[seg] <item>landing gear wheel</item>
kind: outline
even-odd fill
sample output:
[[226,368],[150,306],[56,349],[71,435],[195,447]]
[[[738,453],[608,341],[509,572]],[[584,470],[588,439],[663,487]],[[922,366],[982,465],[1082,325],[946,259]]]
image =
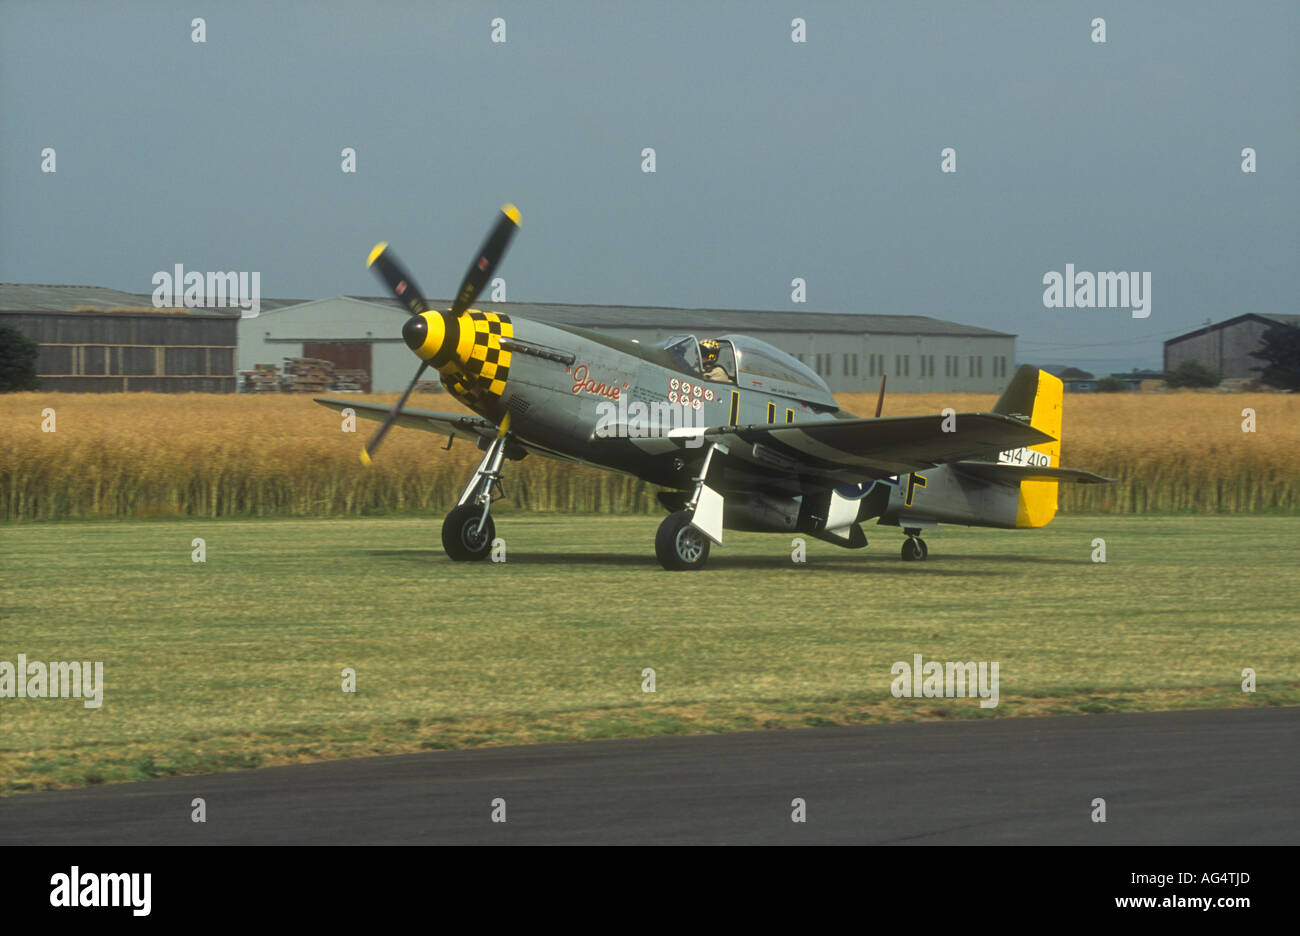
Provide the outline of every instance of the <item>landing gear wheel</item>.
[[691,511],[682,510],[671,514],[663,521],[658,530],[655,542],[656,557],[664,568],[671,571],[703,569],[708,559],[711,542],[704,534],[690,525]]
[[455,561],[478,561],[488,557],[495,537],[495,527],[493,519],[489,514],[480,534],[478,527],[483,511],[482,506],[469,503],[454,508],[445,519],[442,529],[442,544],[448,556]]
[[918,537],[910,537],[904,542],[901,553],[902,559],[906,561],[922,561],[926,559],[928,555],[928,548],[923,540]]

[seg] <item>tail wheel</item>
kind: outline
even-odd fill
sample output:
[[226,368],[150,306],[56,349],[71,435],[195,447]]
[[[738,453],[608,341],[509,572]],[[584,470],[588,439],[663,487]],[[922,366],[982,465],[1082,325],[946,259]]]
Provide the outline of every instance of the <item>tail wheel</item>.
[[922,539],[918,537],[911,537],[904,541],[901,553],[902,559],[906,561],[917,561],[924,560],[928,555],[928,548]]
[[663,521],[658,530],[655,542],[656,557],[665,569],[672,571],[702,569],[708,560],[711,543],[706,536],[690,524],[691,510],[682,510],[671,514]]
[[445,519],[442,529],[442,544],[448,556],[455,561],[478,561],[488,557],[495,537],[495,527],[493,519],[489,513],[480,533],[479,525],[483,515],[482,505],[464,504],[453,509]]

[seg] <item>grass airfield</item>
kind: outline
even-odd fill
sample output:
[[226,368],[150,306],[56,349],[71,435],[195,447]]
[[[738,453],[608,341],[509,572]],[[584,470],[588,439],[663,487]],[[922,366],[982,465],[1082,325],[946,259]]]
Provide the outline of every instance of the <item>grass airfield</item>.
[[[729,533],[702,573],[664,573],[652,555],[658,518],[495,513],[506,563],[452,564],[439,547],[440,517],[303,520],[168,520],[7,524],[0,535],[0,660],[104,661],[103,707],[87,710],[78,699],[0,699],[0,794],[334,758],[488,745],[877,722],[1300,704],[1299,521],[1291,516],[1066,516],[1044,530],[1015,532],[943,527],[927,536],[928,562],[903,563],[900,530],[867,525],[871,548],[851,552],[808,538],[806,563],[792,563],[790,536]],[[999,661],[1000,705],[990,711],[973,699],[894,699],[890,667],[916,653],[928,661]],[[206,540],[206,563],[191,562],[193,538]],[[1092,541],[1106,540],[1107,563],[1092,562]],[[345,666],[356,670],[356,693],[341,691]],[[1257,672],[1257,692],[1240,689],[1245,667]],[[641,691],[646,667],[655,669],[655,693]]]

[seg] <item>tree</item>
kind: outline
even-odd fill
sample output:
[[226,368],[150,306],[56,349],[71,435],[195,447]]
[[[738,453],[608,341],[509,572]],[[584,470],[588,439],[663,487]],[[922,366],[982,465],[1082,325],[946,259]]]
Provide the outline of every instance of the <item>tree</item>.
[[1168,387],[1172,388],[1193,387],[1216,387],[1220,382],[1219,373],[1198,360],[1188,359],[1182,362],[1172,371],[1165,374],[1165,382]]
[[1127,383],[1122,379],[1115,376],[1107,376],[1098,381],[1095,388],[1096,392],[1104,392],[1108,393],[1119,392],[1124,392],[1127,388]]
[[1266,330],[1261,337],[1261,349],[1251,352],[1252,356],[1265,362],[1265,366],[1258,368],[1261,372],[1261,382],[1281,389],[1300,390],[1300,327],[1279,323]]
[[1067,367],[1056,376],[1062,379],[1094,379],[1094,374],[1081,369],[1073,367]]
[[12,392],[37,389],[36,364],[38,349],[37,343],[12,326],[0,322],[0,392]]

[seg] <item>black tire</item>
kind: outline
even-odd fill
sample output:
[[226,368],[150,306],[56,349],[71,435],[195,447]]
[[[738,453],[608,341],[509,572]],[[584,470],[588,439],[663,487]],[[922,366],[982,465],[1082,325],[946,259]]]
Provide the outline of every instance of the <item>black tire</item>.
[[702,533],[690,525],[691,510],[682,510],[669,515],[661,524],[656,535],[655,546],[656,555],[663,568],[672,571],[697,570],[705,567],[712,542]]
[[922,541],[910,537],[904,541],[901,552],[901,556],[903,560],[908,561],[923,560],[927,553],[924,545]]
[[918,538],[917,541],[921,551],[920,559],[923,561],[928,558],[928,547],[924,541],[924,540]]
[[481,561],[489,556],[495,536],[494,520],[489,513],[481,536],[474,536],[482,513],[482,505],[466,504],[454,508],[447,516],[442,527],[442,542],[445,552],[453,561]]

